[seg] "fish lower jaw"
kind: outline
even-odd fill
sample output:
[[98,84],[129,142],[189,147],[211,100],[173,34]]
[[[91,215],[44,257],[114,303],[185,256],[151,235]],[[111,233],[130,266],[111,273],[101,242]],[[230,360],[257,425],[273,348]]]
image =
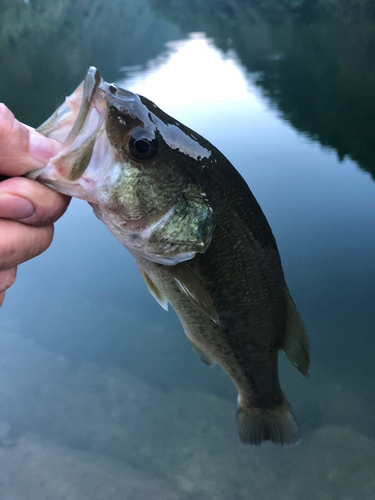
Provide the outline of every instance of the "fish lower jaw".
[[87,201],[87,202],[96,203],[96,198],[91,193],[78,182],[73,182],[65,180],[59,179],[56,180],[39,176],[37,180],[48,187],[59,193],[63,194]]

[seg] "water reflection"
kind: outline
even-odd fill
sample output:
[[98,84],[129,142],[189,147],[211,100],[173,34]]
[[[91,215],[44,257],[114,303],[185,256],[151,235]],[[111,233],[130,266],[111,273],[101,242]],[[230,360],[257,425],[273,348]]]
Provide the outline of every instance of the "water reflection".
[[[144,1],[139,3],[143,15],[129,2],[107,2],[103,19],[94,15],[102,2],[59,2],[64,22],[47,31],[53,15],[44,3],[31,0],[28,7],[41,7],[46,17],[15,17],[22,36],[12,41],[7,30],[2,30],[0,97],[28,124],[41,122],[83,77],[88,64],[97,64],[105,79],[113,79],[152,99],[165,110],[200,133],[223,151],[249,183],[269,220],[277,240],[289,286],[307,326],[312,343],[312,372],[307,384],[281,359],[282,378],[304,436],[300,446],[285,451],[275,447],[249,448],[238,444],[234,423],[235,390],[220,370],[203,367],[192,353],[174,313],[165,313],[148,293],[131,258],[93,216],[89,207],[77,201],[57,225],[54,245],[46,254],[20,267],[17,285],[9,292],[1,312],[0,359],[0,461],[3,474],[0,487],[27,500],[49,498],[111,498],[218,499],[279,498],[317,500],[324,498],[371,499],[373,495],[374,443],[374,348],[375,245],[374,182],[351,158],[370,171],[373,164],[372,134],[372,20],[347,18],[348,30],[342,30],[342,17],[309,16],[292,9],[255,11],[241,2],[198,2],[152,2],[170,23],[154,18]],[[16,446],[7,449],[7,424],[20,439]],[[339,51],[344,37],[348,37],[354,52]],[[176,42],[171,41],[182,30],[195,32]],[[115,32],[114,28],[133,23],[131,29]],[[52,33],[58,33],[61,39],[49,45]],[[9,4],[8,10],[19,9],[22,1]],[[89,24],[84,23],[89,5],[92,10]],[[154,26],[154,44],[147,36]]]
[[[124,87],[133,89],[157,103],[159,107],[174,107],[182,102],[185,107],[191,104],[218,102],[239,102],[249,98],[248,82],[244,68],[238,63],[235,52],[223,54],[204,33],[192,33],[187,40],[169,42],[163,55],[149,62],[145,71],[136,70],[126,71],[125,78],[118,83]],[[258,101],[254,98],[254,104]]]
[[120,74],[120,67],[127,65],[145,65],[148,60],[154,57],[163,50],[165,41],[180,37],[180,30],[169,22],[156,18],[146,0],[132,0],[124,2],[120,0],[110,0],[105,3],[101,0],[59,0],[52,4],[47,0],[31,0],[27,5],[21,0],[0,0],[0,45],[1,49],[0,64],[0,92],[1,100],[6,102],[21,120],[34,126],[40,124],[49,114],[82,79],[85,71],[91,65],[96,65],[108,80],[115,80]]
[[253,79],[268,99],[296,129],[324,145],[334,149],[341,160],[348,156],[375,176],[374,114],[375,62],[375,12],[371,1],[356,2],[333,2],[310,2],[302,0],[297,2],[263,2],[250,6],[238,0],[230,0],[220,3],[210,0],[203,4],[195,0],[168,2],[164,0],[151,0],[152,4],[158,13],[177,24],[184,31],[203,31],[213,38],[216,45],[225,51],[234,50],[242,64],[252,73],[258,73]]

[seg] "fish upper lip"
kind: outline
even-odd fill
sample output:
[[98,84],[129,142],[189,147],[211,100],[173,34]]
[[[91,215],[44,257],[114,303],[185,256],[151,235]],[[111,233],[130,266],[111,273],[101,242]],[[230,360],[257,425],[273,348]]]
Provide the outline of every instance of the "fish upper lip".
[[[133,109],[135,102],[139,99],[138,95],[132,92],[117,86],[117,85],[112,83],[110,84],[105,81],[102,78],[98,87],[105,93],[107,105],[110,106],[114,106],[120,109],[126,110],[126,112],[131,113]],[[114,90],[110,88],[115,88],[115,92]]]

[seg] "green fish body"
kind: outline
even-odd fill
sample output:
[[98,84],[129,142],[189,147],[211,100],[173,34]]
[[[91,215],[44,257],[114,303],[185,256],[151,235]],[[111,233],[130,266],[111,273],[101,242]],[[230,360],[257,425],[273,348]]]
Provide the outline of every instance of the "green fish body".
[[163,112],[147,99],[105,82],[95,68],[90,68],[86,79],[66,101],[39,130],[46,136],[61,140],[63,149],[44,167],[28,175],[60,192],[84,199],[91,204],[96,215],[132,254],[151,293],[164,308],[170,303],[175,310],[193,348],[203,362],[210,365],[218,363],[234,383],[239,393],[237,419],[240,439],[246,443],[258,444],[268,440],[281,445],[291,445],[299,440],[299,431],[287,401],[280,387],[278,375],[278,352],[282,349],[303,375],[307,376],[309,362],[308,341],[302,321],[288,292],[275,239],[262,211],[244,180],[226,158],[207,141]]

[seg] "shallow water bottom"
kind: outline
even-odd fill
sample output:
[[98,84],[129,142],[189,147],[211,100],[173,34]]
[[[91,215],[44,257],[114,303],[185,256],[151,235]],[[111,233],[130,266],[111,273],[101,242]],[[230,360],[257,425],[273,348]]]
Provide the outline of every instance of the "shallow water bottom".
[[[3,333],[0,337],[1,364],[0,369],[0,498],[9,500],[82,499],[182,500],[240,500],[257,499],[320,500],[336,498],[352,500],[373,498],[375,453],[374,439],[366,433],[367,400],[314,366],[308,385],[308,400],[304,399],[307,388],[304,379],[295,389],[293,405],[296,414],[306,423],[305,415],[309,408],[317,410],[321,418],[305,431],[302,442],[297,446],[285,449],[269,444],[258,447],[245,446],[238,442],[234,423],[235,403],[203,392],[175,389],[165,392],[116,367],[87,363],[73,366],[63,357],[50,352],[16,335]],[[363,433],[347,425],[348,420],[363,420]]]

